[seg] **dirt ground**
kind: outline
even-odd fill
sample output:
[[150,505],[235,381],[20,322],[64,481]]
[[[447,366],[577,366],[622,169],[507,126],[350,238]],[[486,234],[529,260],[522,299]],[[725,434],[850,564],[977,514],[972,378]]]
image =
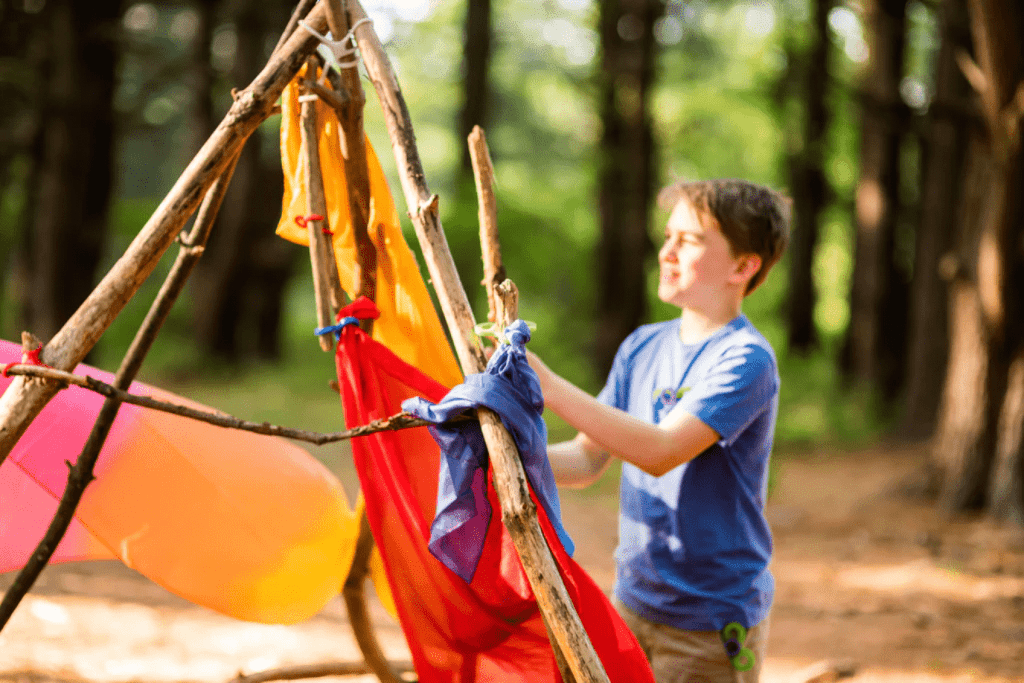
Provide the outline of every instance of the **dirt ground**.
[[[923,462],[920,452],[883,450],[864,452],[810,454],[783,460],[768,510],[777,542],[773,569],[778,584],[763,683],[804,682],[825,662],[841,662],[855,671],[850,681],[905,683],[1024,683],[1024,533],[1000,528],[982,520],[946,520],[905,492],[907,480]],[[0,635],[0,683],[196,681],[224,683],[240,672],[251,673],[279,666],[360,659],[339,598],[315,618],[295,626],[269,626],[238,622],[184,602],[114,561],[50,567]],[[616,530],[614,488],[606,485],[601,491],[563,492],[564,521],[577,546],[577,558],[604,587],[611,588]],[[377,632],[389,657],[408,659],[400,628],[377,605],[373,605]],[[0,590],[8,587],[11,575],[0,577]],[[369,676],[336,680],[371,681]]]

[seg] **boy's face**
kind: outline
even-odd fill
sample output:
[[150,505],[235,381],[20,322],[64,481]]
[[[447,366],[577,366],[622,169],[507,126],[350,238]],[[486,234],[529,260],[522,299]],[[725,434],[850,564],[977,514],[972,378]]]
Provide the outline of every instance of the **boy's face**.
[[664,243],[659,252],[660,277],[658,292],[660,300],[682,308],[702,309],[708,306],[714,307],[723,297],[738,288],[741,296],[748,276],[743,277],[745,263],[749,257],[735,257],[728,242],[717,225],[704,226],[690,202],[684,199],[677,203],[667,222]]

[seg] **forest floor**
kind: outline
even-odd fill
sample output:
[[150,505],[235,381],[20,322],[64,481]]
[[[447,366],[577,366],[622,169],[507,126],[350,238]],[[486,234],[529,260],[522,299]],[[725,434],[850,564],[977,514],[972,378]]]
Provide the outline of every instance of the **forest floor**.
[[[804,683],[826,661],[854,670],[850,681],[899,683],[1024,683],[1024,533],[979,520],[943,518],[926,503],[907,494],[907,483],[924,462],[919,451],[880,448],[850,453],[811,453],[782,459],[768,509],[777,544],[773,568],[777,583],[768,657],[762,678],[763,683]],[[0,635],[0,683],[169,682],[224,683],[241,671],[249,673],[279,666],[360,659],[339,598],[315,618],[294,626],[267,626],[236,621],[184,602],[114,561],[50,567]],[[564,521],[577,546],[576,558],[603,587],[611,588],[616,527],[615,486],[607,485],[593,491],[563,492]],[[377,604],[372,605],[378,634],[389,657],[408,659],[400,629]],[[12,576],[0,576],[0,589],[6,588]],[[336,680],[372,681],[366,676]]]

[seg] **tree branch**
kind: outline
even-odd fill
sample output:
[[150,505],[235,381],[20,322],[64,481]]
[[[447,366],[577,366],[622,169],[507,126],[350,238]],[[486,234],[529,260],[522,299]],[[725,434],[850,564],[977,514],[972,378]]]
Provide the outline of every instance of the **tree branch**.
[[[366,662],[328,662],[326,663],[279,668],[251,674],[244,674],[240,673],[228,683],[268,683],[272,681],[286,681],[320,677],[364,675],[374,673]],[[402,661],[393,663],[400,673],[413,672],[412,662]]]
[[[72,385],[96,392],[106,397],[120,402],[181,416],[221,427],[251,432],[263,435],[289,438],[319,446],[384,431],[390,431],[430,425],[431,423],[404,412],[343,431],[324,433],[274,425],[267,422],[254,422],[221,413],[200,410],[187,406],[129,393],[89,376],[81,376],[47,367],[23,364],[17,364],[9,367],[7,374],[49,380],[60,388]],[[452,421],[459,421],[472,418],[457,418]]]
[[484,268],[482,284],[487,292],[489,304],[489,320],[494,323],[497,305],[495,287],[506,279],[506,275],[501,256],[497,219],[497,210],[494,189],[494,171],[484,132],[480,126],[475,126],[467,138],[478,198],[478,214]]

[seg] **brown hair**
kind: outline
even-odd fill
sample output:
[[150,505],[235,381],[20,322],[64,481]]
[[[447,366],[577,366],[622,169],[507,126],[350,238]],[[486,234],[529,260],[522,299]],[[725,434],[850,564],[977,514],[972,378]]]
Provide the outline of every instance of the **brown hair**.
[[658,203],[664,209],[670,211],[682,200],[688,200],[701,221],[713,221],[725,237],[734,255],[755,254],[761,258],[761,267],[748,283],[745,294],[751,293],[764,281],[768,273],[781,257],[789,240],[790,201],[779,193],[766,187],[737,179],[718,179],[702,181],[679,181],[662,189],[658,196]]

